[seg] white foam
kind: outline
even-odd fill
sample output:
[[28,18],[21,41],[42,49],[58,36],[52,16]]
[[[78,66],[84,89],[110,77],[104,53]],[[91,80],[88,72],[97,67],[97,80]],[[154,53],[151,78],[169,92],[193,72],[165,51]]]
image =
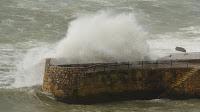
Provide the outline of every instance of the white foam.
[[19,64],[17,64],[17,71],[16,71],[14,79],[15,79],[13,85],[12,83],[11,87],[17,87],[15,88],[24,87],[28,87],[36,85],[38,85],[42,84],[43,77],[45,64],[45,58],[47,58],[51,57],[53,53],[52,52],[53,50],[46,46],[47,47],[43,46],[45,47],[37,47],[29,50],[23,58]]
[[47,47],[36,47],[28,51],[26,55],[24,56],[22,61],[17,65],[17,71],[15,74],[15,81],[12,85],[12,87],[27,87],[42,84],[43,75],[44,71],[44,59],[48,57],[61,58],[65,58],[67,61],[67,63],[87,63],[98,62],[121,61],[131,61],[142,60],[149,55],[149,47],[147,43],[147,34],[137,22],[133,13],[128,13],[116,14],[109,12],[104,11],[93,15],[82,16],[71,22],[67,33],[65,38],[63,39],[56,45],[55,50],[51,48]]
[[133,13],[114,14],[110,12],[103,11],[96,14],[92,15],[83,16],[78,18],[72,22],[69,27],[68,32],[63,40],[61,40],[56,49],[56,58],[66,58],[68,61],[68,63],[88,63],[97,62],[120,61],[128,61],[143,60],[148,54],[148,45],[146,41],[147,39],[147,34],[137,22]]

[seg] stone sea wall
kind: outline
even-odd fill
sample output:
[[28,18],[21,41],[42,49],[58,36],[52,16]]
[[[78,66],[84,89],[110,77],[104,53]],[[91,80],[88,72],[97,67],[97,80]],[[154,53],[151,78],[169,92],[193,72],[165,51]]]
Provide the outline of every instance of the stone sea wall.
[[96,66],[91,68],[83,67],[70,67],[54,65],[50,65],[47,59],[45,72],[44,76],[43,89],[44,92],[52,93],[58,100],[71,103],[83,103],[98,102],[111,101],[121,99],[123,100],[128,99],[145,99],[162,98],[160,97],[169,98],[183,98],[200,97],[200,73],[199,69],[195,68],[137,68],[133,68],[123,69],[123,67],[118,69],[113,69],[108,67]]

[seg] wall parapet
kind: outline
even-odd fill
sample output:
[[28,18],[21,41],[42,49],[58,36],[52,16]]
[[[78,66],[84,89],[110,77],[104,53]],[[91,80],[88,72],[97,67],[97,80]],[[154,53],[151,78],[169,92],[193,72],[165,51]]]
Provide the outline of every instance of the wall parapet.
[[[120,63],[99,63],[83,64],[55,65],[51,63],[51,59],[47,59],[45,69],[43,87],[43,91],[51,93],[59,100],[71,103],[83,103],[94,102],[119,99],[147,99],[163,97],[171,97],[176,96],[177,99],[179,95],[183,96],[194,97],[200,96],[200,89],[198,89],[200,86],[198,79],[200,79],[200,77],[194,78],[199,75],[199,70],[191,72],[194,67],[198,66],[198,63],[193,63],[193,60],[184,60],[173,61],[169,60],[165,61],[143,61],[130,63],[126,62]],[[177,85],[175,87],[171,85]]]

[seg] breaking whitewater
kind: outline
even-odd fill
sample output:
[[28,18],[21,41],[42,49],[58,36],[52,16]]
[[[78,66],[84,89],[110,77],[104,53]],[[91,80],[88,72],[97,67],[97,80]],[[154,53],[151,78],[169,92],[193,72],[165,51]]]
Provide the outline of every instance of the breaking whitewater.
[[86,106],[80,105],[69,105],[58,102],[53,99],[41,94],[40,87],[43,80],[44,64],[45,58],[65,58],[69,64],[76,63],[120,62],[130,62],[144,60],[153,60],[176,52],[174,48],[177,46],[181,46],[187,49],[188,52],[200,52],[200,10],[199,1],[175,0],[166,1],[160,0],[128,0],[124,1],[118,0],[104,0],[100,1],[94,0],[77,1],[67,0],[59,0],[55,1],[51,0],[15,0],[17,1],[8,0],[6,1],[0,1],[0,89],[0,112],[56,112],[63,112],[68,111],[72,112],[81,111],[96,111],[100,112],[107,111],[118,111],[127,112],[134,111],[138,112],[149,111],[159,112],[184,111],[190,111],[195,112],[200,110],[199,105],[200,101],[196,99],[191,100],[175,101],[160,99],[145,101],[135,101],[119,102],[104,104]]

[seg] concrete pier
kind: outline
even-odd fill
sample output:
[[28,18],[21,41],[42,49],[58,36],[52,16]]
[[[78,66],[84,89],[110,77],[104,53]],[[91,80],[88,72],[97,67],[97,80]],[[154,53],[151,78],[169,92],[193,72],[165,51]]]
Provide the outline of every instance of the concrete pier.
[[128,63],[102,63],[80,64],[75,64],[63,65],[55,64],[55,59],[47,59],[46,62],[45,69],[43,86],[42,88],[44,92],[50,93],[55,96],[58,100],[69,103],[93,103],[111,101],[117,100],[138,99],[170,98],[178,99],[183,98],[200,98],[200,59],[175,60],[143,61]]

